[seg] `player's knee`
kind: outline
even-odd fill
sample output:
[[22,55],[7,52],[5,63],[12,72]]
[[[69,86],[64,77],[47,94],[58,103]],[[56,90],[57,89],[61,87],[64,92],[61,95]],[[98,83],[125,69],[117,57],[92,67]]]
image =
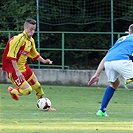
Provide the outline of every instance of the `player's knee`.
[[39,82],[37,81],[32,87],[36,89],[42,88],[41,87],[41,86]]
[[21,94],[25,95],[29,95],[32,91],[32,87],[29,87],[25,89],[20,89]]

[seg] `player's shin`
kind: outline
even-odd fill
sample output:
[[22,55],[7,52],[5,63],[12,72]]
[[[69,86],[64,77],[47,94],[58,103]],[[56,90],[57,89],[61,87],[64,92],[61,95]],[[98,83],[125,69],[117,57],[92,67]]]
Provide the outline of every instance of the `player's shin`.
[[31,86],[25,89],[19,89],[20,93],[23,95],[29,95],[32,91],[32,87]]
[[34,90],[35,90],[37,98],[39,99],[40,98],[44,95],[44,92],[39,82],[37,82],[39,81],[35,82],[34,86],[33,84],[32,87]]
[[115,91],[115,89],[110,86],[108,86],[105,91],[102,101],[100,109],[103,113],[104,112],[106,111],[106,108],[109,102],[113,96],[113,95]]

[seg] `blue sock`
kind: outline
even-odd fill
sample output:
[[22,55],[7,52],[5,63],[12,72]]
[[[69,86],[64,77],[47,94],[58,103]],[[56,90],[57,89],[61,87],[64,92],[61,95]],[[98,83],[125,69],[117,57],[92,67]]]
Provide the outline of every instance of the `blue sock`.
[[108,86],[105,91],[103,96],[101,105],[100,110],[103,112],[107,111],[106,110],[106,108],[111,98],[112,98],[115,91],[115,89],[114,89],[110,86]]

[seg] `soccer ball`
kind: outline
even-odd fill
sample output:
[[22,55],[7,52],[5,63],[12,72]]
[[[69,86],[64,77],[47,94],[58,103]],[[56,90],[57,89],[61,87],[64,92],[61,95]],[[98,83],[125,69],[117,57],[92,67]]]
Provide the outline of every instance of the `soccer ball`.
[[39,99],[38,99],[37,103],[36,107],[37,105],[37,109],[45,111],[48,111],[51,106],[51,101],[47,98],[41,98]]

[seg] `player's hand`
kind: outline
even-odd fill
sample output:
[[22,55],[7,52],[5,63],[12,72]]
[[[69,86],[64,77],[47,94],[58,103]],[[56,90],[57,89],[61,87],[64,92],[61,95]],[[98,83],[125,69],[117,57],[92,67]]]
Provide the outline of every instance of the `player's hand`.
[[96,84],[98,84],[99,78],[98,76],[94,75],[90,80],[88,83],[88,87],[89,86],[96,82]]
[[20,71],[16,71],[16,74],[19,80],[19,81],[23,81],[25,79],[21,72]]
[[54,62],[49,59],[46,59],[46,63],[51,64]]

